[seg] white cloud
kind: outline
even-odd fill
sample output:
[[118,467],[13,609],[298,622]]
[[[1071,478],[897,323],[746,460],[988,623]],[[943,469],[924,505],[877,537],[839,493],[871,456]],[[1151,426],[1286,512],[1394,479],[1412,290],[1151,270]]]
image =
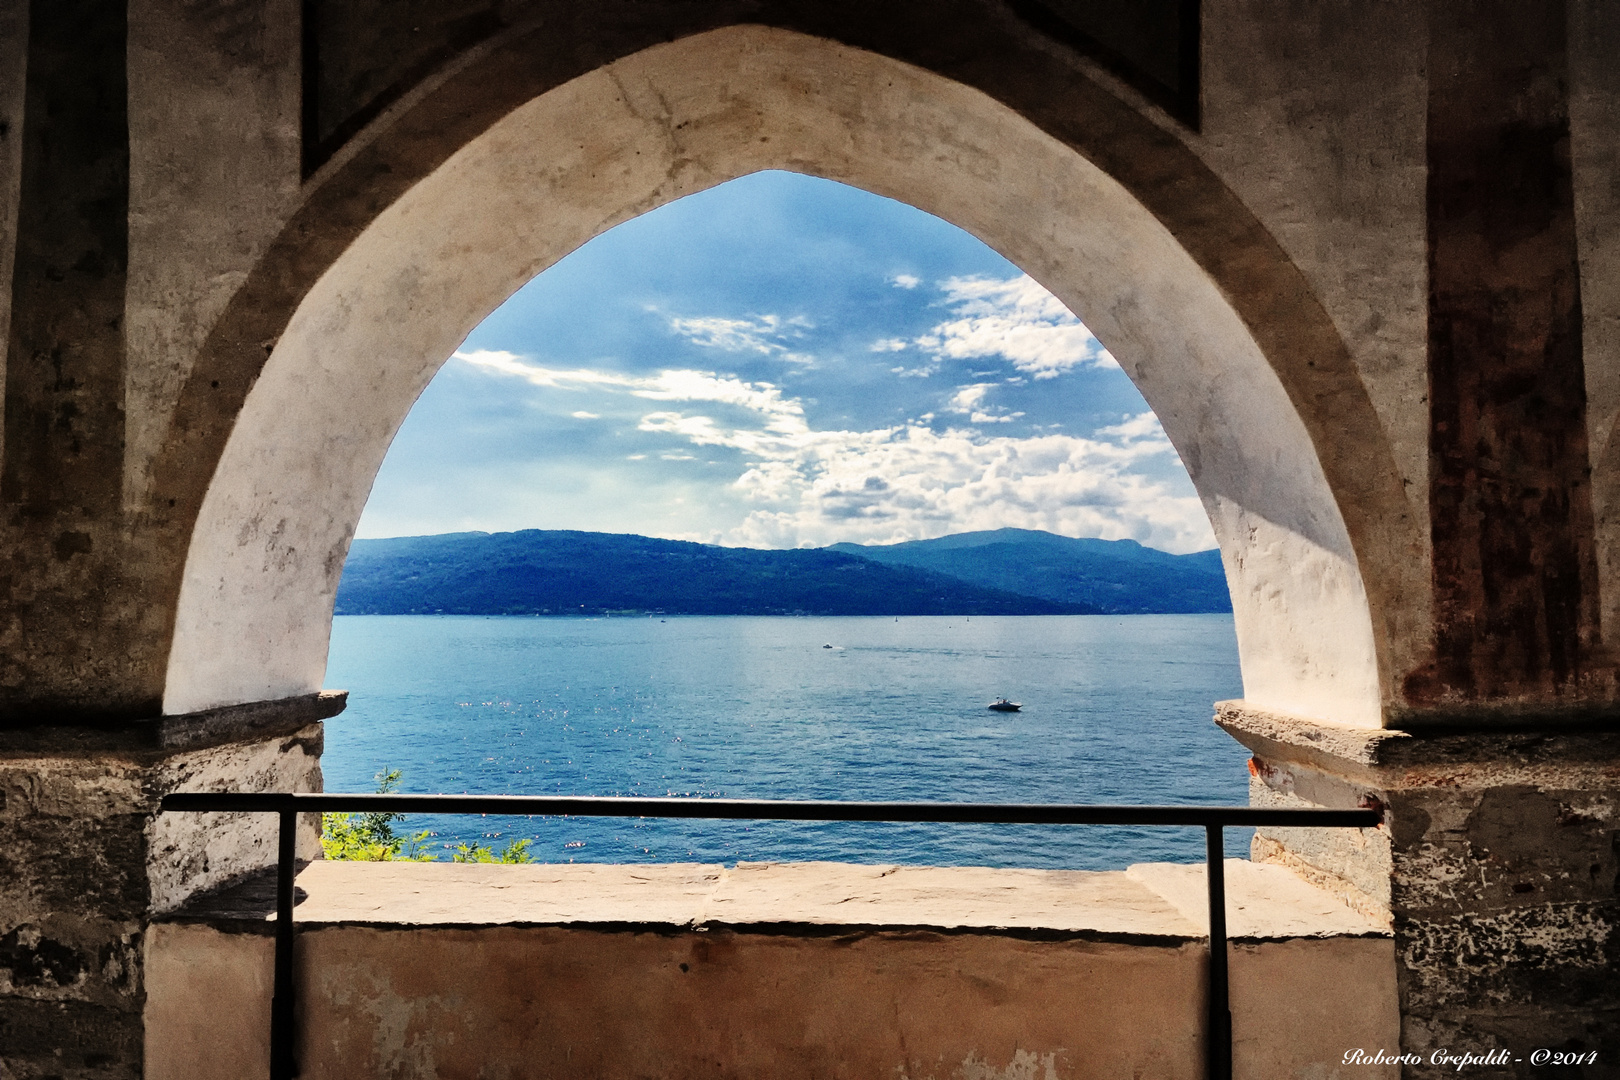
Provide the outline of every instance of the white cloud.
[[600,414],[590,412],[582,410],[578,410],[571,413],[571,417],[578,419],[584,419],[589,420],[600,419]]
[[539,365],[508,352],[480,350],[453,354],[455,359],[503,375],[521,378],[533,385],[545,389],[616,391],[643,399],[674,402],[713,402],[793,419],[789,422],[803,426],[803,410],[797,401],[783,398],[780,390],[770,383],[750,383],[733,376],[688,369],[666,369],[651,375],[633,375],[592,368],[561,369]]
[[829,433],[794,458],[755,462],[735,485],[761,506],[726,537],[729,542],[765,546],[819,545],[844,540],[891,542],[1008,526],[1043,529],[1066,535],[1128,538],[1176,552],[1212,547],[1212,537],[1199,500],[1137,470],[1143,449],[1126,443],[1053,434],[1025,439],[985,436],[966,430],[935,431],[917,424],[882,431]]
[[[989,435],[967,428],[936,431],[926,425],[933,416],[873,431],[813,430],[800,403],[772,384],[695,370],[669,370],[638,376],[584,369],[552,369],[503,353],[466,353],[458,358],[499,374],[560,390],[596,389],[667,406],[640,415],[638,431],[676,440],[661,458],[690,461],[693,447],[724,447],[739,451],[747,465],[729,489],[747,512],[740,525],[711,537],[725,543],[774,547],[822,545],[839,541],[890,542],[1007,526],[1048,530],[1063,535],[1130,539],[1175,552],[1212,547],[1212,535],[1198,499],[1183,483],[1156,478],[1172,449],[1152,413],[1129,416],[1089,438],[1053,433],[1024,438]],[[950,408],[975,424],[1003,421],[984,404],[995,383],[958,387]]]
[[1031,278],[1026,275],[1006,280],[977,277],[948,279],[940,285],[954,317],[915,339],[915,344],[942,359],[965,359],[999,356],[1012,363],[1015,368],[1038,379],[1052,378],[1078,366],[1111,367],[1118,365],[1085,326],[1054,297]]
[[946,407],[951,411],[963,414],[970,413],[980,406],[984,400],[988,391],[992,388],[994,384],[988,383],[979,383],[960,387]]
[[917,287],[920,283],[921,279],[917,276],[905,273],[895,275],[889,279],[890,283],[896,287],[909,290]]
[[453,354],[454,359],[497,373],[519,377],[536,386],[547,388],[583,389],[590,386],[617,386],[625,384],[625,377],[612,372],[598,369],[552,369],[531,363],[514,353],[498,350],[472,350]]
[[871,352],[895,352],[902,351],[909,347],[909,342],[902,338],[885,338],[874,342],[870,347]]
[[948,411],[968,416],[971,422],[975,424],[1010,422],[1025,415],[1024,411],[1010,412],[1000,408],[992,412],[985,402],[988,392],[999,384],[993,383],[979,383],[960,387],[946,407]]
[[1163,452],[1174,450],[1156,416],[1150,411],[1134,415],[1124,415],[1120,423],[1098,429],[1097,434],[1103,436],[1138,445],[1142,445],[1150,443],[1160,447]]
[[[808,427],[796,402],[766,392],[754,426],[728,425],[708,415],[669,411],[645,415],[639,429],[682,437],[694,444],[727,446],[743,452],[749,464],[732,489],[755,508],[740,525],[719,537],[725,543],[770,547],[820,545],[845,540],[888,542],[1011,525],[1073,535],[1131,539],[1176,552],[1211,547],[1213,539],[1199,499],[1143,472],[1148,459],[1172,452],[1151,412],[1129,419],[1091,439],[1055,434],[1026,438],[983,435],[965,428],[936,432],[918,422],[872,431],[815,431]],[[974,424],[1003,421],[978,409],[968,415]]]
[[793,351],[786,342],[802,338],[804,330],[811,327],[810,322],[802,317],[783,318],[772,313],[745,319],[737,319],[714,316],[669,319],[670,329],[698,346],[736,353],[748,352],[771,356],[797,363],[810,363],[815,358],[805,353]]

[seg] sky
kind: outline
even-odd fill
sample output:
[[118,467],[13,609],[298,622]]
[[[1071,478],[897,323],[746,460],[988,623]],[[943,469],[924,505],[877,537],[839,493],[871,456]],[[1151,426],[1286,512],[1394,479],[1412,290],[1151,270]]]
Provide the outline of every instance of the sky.
[[1213,548],[1213,535],[1184,468],[1150,409],[1101,343],[1057,299],[972,235],[913,207],[837,183],[780,171],[744,177],[651,211],[600,235],[530,281],[475,329],[424,392],[391,445],[359,525],[360,538],[522,528],[579,529],[768,548],[895,542],[1012,525],[1084,538],[1129,539],[1177,553]]

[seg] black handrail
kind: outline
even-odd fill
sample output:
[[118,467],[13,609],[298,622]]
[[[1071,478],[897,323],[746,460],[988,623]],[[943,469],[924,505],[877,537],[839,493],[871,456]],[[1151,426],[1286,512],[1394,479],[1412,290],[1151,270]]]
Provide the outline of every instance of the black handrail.
[[1378,827],[1383,817],[1377,809],[1264,808],[1260,807],[924,803],[538,796],[189,792],[164,796],[161,811],[277,813],[279,820],[274,984],[271,1013],[271,1080],[291,1080],[299,1074],[295,1056],[293,934],[296,818],[299,812],[372,812],[550,816],[642,817],[704,819],[1086,825],[1186,826],[1206,829],[1210,954],[1208,968],[1206,1063],[1209,1080],[1231,1080],[1231,1021],[1228,996],[1223,828],[1229,826],[1328,827]]

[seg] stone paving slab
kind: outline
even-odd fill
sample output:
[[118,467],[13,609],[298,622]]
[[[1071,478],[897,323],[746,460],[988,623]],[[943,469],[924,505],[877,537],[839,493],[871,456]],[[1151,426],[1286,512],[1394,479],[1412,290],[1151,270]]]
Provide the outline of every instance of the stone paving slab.
[[[376,863],[316,861],[299,873],[297,919],[303,923],[413,926],[556,925],[896,927],[1192,939],[1207,935],[1204,871],[1201,865],[1145,864],[1110,872],[883,866],[831,863],[650,864],[532,864]],[[1234,938],[1279,939],[1388,934],[1387,930],[1282,867],[1227,860],[1229,934]],[[220,895],[199,899],[176,915],[210,922],[273,920],[273,882],[264,876]]]
[[827,863],[743,863],[727,871],[704,908],[705,920],[733,925],[782,921],[818,925],[881,925],[937,927],[944,929],[1009,929],[1193,938],[1200,931],[1161,896],[1118,872],[880,866]]
[[[1234,939],[1269,939],[1341,936],[1388,936],[1390,928],[1349,907],[1332,894],[1305,881],[1284,866],[1228,858],[1225,862],[1225,877],[1228,937]],[[1150,863],[1131,866],[1123,874],[1165,898],[1193,925],[1200,936],[1208,935],[1207,869],[1201,864]]]

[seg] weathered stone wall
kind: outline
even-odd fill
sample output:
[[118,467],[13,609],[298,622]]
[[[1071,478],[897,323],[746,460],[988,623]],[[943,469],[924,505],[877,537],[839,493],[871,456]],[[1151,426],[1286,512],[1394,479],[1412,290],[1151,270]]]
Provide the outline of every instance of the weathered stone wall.
[[[320,718],[342,705],[341,698],[305,702],[274,719],[237,710],[152,723],[136,732],[82,732],[43,729],[0,737],[0,994],[0,1075],[19,1080],[57,1076],[124,1078],[138,1076],[146,989],[143,977],[143,940],[151,914],[175,909],[199,890],[224,885],[275,862],[277,821],[273,815],[156,815],[157,799],[173,790],[319,790]],[[307,820],[299,840],[300,858],[318,856],[317,823]],[[268,733],[244,738],[244,727]]]
[[297,204],[301,195],[299,105],[299,9],[297,0],[209,5],[206,9],[159,0],[134,0],[131,6],[129,54],[130,140],[130,260],[126,310],[129,357],[124,390],[128,418],[124,463],[124,505],[144,509],[150,494],[152,461],[170,434],[178,398],[205,339],[269,242]]
[[1620,10],[1603,0],[1580,0],[1569,4],[1570,153],[1574,183],[1574,208],[1580,269],[1580,291],[1594,513],[1597,523],[1598,570],[1602,587],[1602,626],[1606,642],[1620,641],[1620,464],[1620,441],[1614,437],[1620,415],[1620,186],[1616,182],[1620,167],[1620,72],[1612,59],[1620,50]]
[[[9,330],[18,204],[21,174],[21,138],[26,79],[26,61],[29,36],[26,5],[12,4],[0,9],[0,331]],[[4,372],[9,343],[9,332],[0,332],[0,386],[4,386]],[[3,446],[3,409],[0,409],[0,446]]]
[[1410,519],[1410,531],[1395,528],[1378,545],[1376,574],[1400,592],[1399,614],[1379,629],[1389,640],[1391,672],[1422,664],[1428,649],[1427,545],[1428,415],[1426,404],[1425,96],[1427,89],[1426,24],[1422,4],[1281,3],[1276,0],[1213,0],[1204,4],[1203,123],[1187,143],[1243,201],[1287,253],[1342,336],[1384,434],[1404,496],[1399,511]]
[[[1620,734],[1523,732],[1415,737],[1401,732],[1360,732],[1268,716],[1229,702],[1218,717],[1223,727],[1253,751],[1252,801],[1259,805],[1376,806],[1385,810],[1385,827],[1368,831],[1260,829],[1254,843],[1254,858],[1287,865],[1364,911],[1389,919],[1395,938],[1404,1048],[1428,1058],[1435,1050],[1513,1051],[1512,1075],[1534,1076],[1528,1054],[1539,1047],[1597,1052],[1599,1064],[1577,1075],[1607,1076],[1620,1052],[1620,892]],[[1453,1075],[1450,1067],[1408,1069],[1408,1075]]]

